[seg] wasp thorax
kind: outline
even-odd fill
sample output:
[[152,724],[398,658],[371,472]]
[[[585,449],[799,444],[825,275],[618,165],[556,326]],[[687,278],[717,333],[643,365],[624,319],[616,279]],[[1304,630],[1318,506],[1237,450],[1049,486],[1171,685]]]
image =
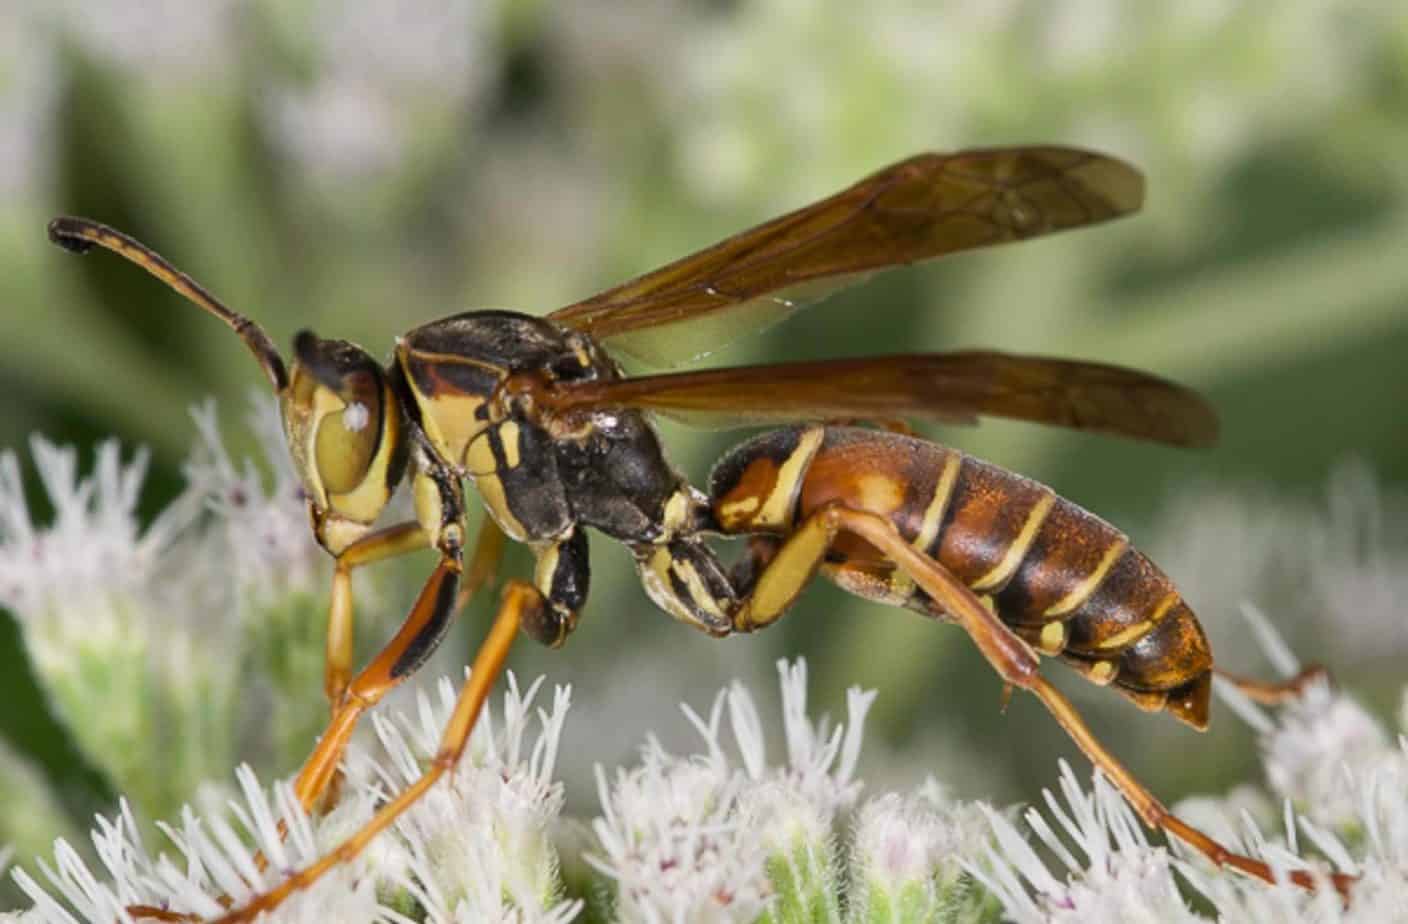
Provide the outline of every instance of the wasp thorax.
[[361,535],[379,515],[403,473],[405,461],[400,429],[400,410],[382,369],[364,350],[343,340],[322,340],[306,330],[295,337],[295,359],[283,401],[284,425],[294,460],[310,499],[319,540],[335,553]]
[[512,420],[536,422],[540,414],[535,399],[536,388],[553,381],[585,381],[618,376],[616,366],[587,337],[556,326],[543,319],[508,311],[482,310],[449,317],[408,332],[398,342],[395,361],[408,412],[421,427],[438,454],[453,466],[466,468],[468,453],[485,432]]

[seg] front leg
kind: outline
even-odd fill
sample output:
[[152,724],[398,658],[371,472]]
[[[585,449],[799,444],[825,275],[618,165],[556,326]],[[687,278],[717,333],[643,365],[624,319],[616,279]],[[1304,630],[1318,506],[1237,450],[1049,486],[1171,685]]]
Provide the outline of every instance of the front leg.
[[410,521],[374,532],[357,540],[336,556],[329,607],[324,688],[331,708],[336,713],[351,675],[354,646],[354,633],[352,571],[358,567],[426,548],[430,544],[428,535],[418,522]]

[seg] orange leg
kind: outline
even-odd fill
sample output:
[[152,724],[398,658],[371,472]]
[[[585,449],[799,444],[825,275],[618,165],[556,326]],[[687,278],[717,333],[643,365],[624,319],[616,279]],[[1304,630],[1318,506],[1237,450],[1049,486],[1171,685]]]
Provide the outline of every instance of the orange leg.
[[[335,572],[328,647],[327,693],[332,696],[335,681],[339,685],[331,719],[295,781],[294,791],[304,809],[311,811],[320,798],[333,787],[342,756],[360,717],[403,680],[431,653],[457,612],[493,577],[504,547],[504,534],[491,519],[486,518],[477,535],[476,546],[462,588],[447,608],[457,580],[460,563],[444,557],[425,585],[397,634],[353,681],[336,680],[351,658],[351,568],[426,547],[426,536],[417,523],[401,524],[371,533],[339,555]],[[191,916],[140,906],[127,908],[132,917],[175,921],[195,919]],[[254,859],[258,868],[264,869],[267,862],[261,851]],[[277,825],[281,837],[287,834],[285,821]]]
[[354,568],[428,547],[428,534],[417,522],[411,521],[376,531],[356,541],[336,557],[329,611],[326,649],[325,692],[334,715],[339,709],[351,672],[354,653],[353,638],[354,623],[351,573]]
[[489,691],[502,670],[509,650],[525,615],[544,604],[541,594],[529,584],[515,580],[508,584],[497,616],[487,638],[480,648],[443,735],[437,754],[420,778],[379,810],[365,826],[316,863],[293,875],[276,888],[257,897],[242,907],[219,918],[216,924],[235,924],[252,920],[261,913],[273,909],[294,892],[308,887],[329,870],[354,858],[379,833],[387,827],[456,764],[462,753]]
[[1328,672],[1321,665],[1310,665],[1292,677],[1280,682],[1260,680],[1232,673],[1219,668],[1214,668],[1215,674],[1234,686],[1250,699],[1260,704],[1268,706],[1277,706],[1300,697],[1306,688],[1315,682],[1328,681]]
[[486,519],[479,532],[470,567],[458,596],[454,596],[460,564],[445,557],[425,585],[400,630],[375,658],[345,687],[329,724],[295,781],[294,790],[305,809],[311,809],[333,779],[343,753],[360,717],[403,680],[431,653],[457,612],[475,592],[491,579],[503,548],[503,534],[492,520]]
[[[1276,882],[1271,869],[1261,861],[1236,853],[1171,814],[1095,736],[1067,698],[1040,675],[1038,655],[975,596],[971,590],[943,566],[905,541],[888,518],[831,504],[810,515],[782,544],[735,618],[735,627],[742,631],[762,626],[779,618],[823,560],[827,548],[841,531],[855,534],[883,552],[924,590],[970,637],[1006,684],[1033,693],[1093,763],[1115,784],[1148,826],[1172,833],[1220,866],[1227,866],[1269,882]],[[1291,881],[1311,890],[1316,882],[1307,871],[1290,871]],[[1335,873],[1331,878],[1336,889],[1347,896],[1353,877]]]

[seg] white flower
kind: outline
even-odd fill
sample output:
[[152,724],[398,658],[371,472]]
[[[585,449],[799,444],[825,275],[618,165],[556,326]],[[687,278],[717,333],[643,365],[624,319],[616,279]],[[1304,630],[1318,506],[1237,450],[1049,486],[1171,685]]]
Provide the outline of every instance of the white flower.
[[[382,858],[383,875],[397,883],[424,908],[434,924],[480,921],[555,922],[571,920],[580,910],[581,902],[563,901],[559,893],[557,856],[550,837],[563,805],[562,785],[554,780],[556,755],[570,702],[570,688],[555,688],[551,710],[534,707],[542,678],[521,693],[511,672],[497,731],[491,709],[485,709],[455,770],[418,800],[398,819],[389,857]],[[438,751],[442,730],[454,708],[457,691],[446,677],[440,680],[436,701],[419,691],[415,717],[397,714],[389,719],[374,713],[372,720],[382,754],[357,751],[348,762],[352,786],[381,802],[417,779]]]
[[1331,474],[1326,491],[1326,511],[1316,518],[1303,538],[1305,560],[1319,621],[1327,630],[1324,635],[1335,651],[1367,658],[1382,658],[1387,651],[1408,654],[1408,496],[1381,490],[1371,468],[1361,460],[1338,466]]
[[930,779],[912,795],[886,794],[868,801],[860,811],[852,841],[849,895],[852,920],[972,920],[957,916],[966,903],[975,919],[986,898],[966,874],[963,862],[981,862],[992,839],[990,825],[980,803],[963,803],[950,799],[936,781]]
[[1328,480],[1325,503],[1313,509],[1243,491],[1208,489],[1185,492],[1170,505],[1148,551],[1182,587],[1197,611],[1209,616],[1207,628],[1223,637],[1213,638],[1222,663],[1240,663],[1253,653],[1245,638],[1225,631],[1214,616],[1244,607],[1247,600],[1273,615],[1303,649],[1328,663],[1379,660],[1408,651],[1408,496],[1380,489],[1370,469],[1359,461],[1338,465]]
[[784,789],[800,796],[812,808],[819,823],[828,827],[838,812],[852,807],[862,786],[854,777],[860,751],[865,717],[877,693],[853,687],[847,693],[848,722],[833,728],[824,714],[814,725],[806,714],[807,674],[805,661],[800,659],[791,665],[782,659],[776,662],[781,684],[784,733],[788,759],[786,765],[770,766],[767,762],[762,720],[751,694],[743,684],[735,680],[716,700],[707,725],[686,706],[686,714],[702,734],[714,760],[724,760],[718,729],[721,704],[726,701],[734,739],[746,773],[755,786],[770,781],[781,783]]
[[[1354,771],[1393,763],[1396,753],[1381,725],[1363,707],[1342,691],[1332,689],[1327,681],[1319,677],[1304,688],[1299,696],[1269,712],[1256,706],[1232,685],[1217,681],[1216,688],[1221,698],[1258,733],[1268,782],[1277,795],[1292,802],[1311,822],[1340,832],[1358,828],[1362,806],[1356,800],[1351,783]],[[1292,677],[1301,667],[1272,625],[1254,606],[1243,610],[1269,656],[1283,676]]]
[[[0,602],[15,614],[39,676],[85,751],[146,814],[172,813],[197,783],[229,768],[236,750],[236,729],[244,716],[264,712],[275,698],[274,720],[257,724],[249,742],[290,761],[302,756],[307,735],[324,720],[318,702],[305,696],[321,679],[321,663],[285,655],[290,638],[308,634],[298,592],[324,584],[328,558],[313,541],[271,398],[260,395],[252,422],[275,474],[271,490],[253,461],[237,467],[223,447],[211,404],[193,413],[201,438],[186,466],[185,488],[151,524],[143,527],[137,509],[149,456],[140,449],[127,461],[114,441],[99,445],[92,473],[81,476],[77,451],[34,438],[33,459],[54,514],[47,525],[34,522],[26,502],[19,460],[13,452],[0,453]],[[248,676],[249,661],[267,665],[270,651],[280,651],[284,676],[271,670]],[[278,605],[284,620],[265,618]],[[306,675],[288,676],[307,664]]]
[[[1173,861],[1165,848],[1151,846],[1137,819],[1120,794],[1097,772],[1091,793],[1085,793],[1068,764],[1062,761],[1060,786],[1066,807],[1048,790],[1044,793],[1047,809],[1065,835],[1065,841],[1037,810],[1029,809],[1024,816],[1028,826],[1066,869],[1064,878],[1053,874],[1007,818],[984,806],[998,846],[987,850],[986,863],[965,861],[966,869],[1001,899],[1009,916],[1018,922],[1065,922],[1069,924],[1126,921],[1189,922],[1201,920],[1186,907],[1173,876]],[[1068,848],[1066,841],[1073,842],[1079,856]]]
[[[237,904],[278,884],[287,872],[315,862],[331,845],[317,834],[326,822],[314,822],[301,810],[288,785],[276,785],[272,801],[246,766],[237,772],[244,799],[228,803],[235,824],[215,810],[201,817],[188,808],[183,811],[181,827],[161,826],[180,854],[180,861],[148,853],[127,803],[113,819],[100,818],[92,836],[104,877],[96,876],[68,843],[60,839],[55,848],[56,867],[37,863],[53,894],[22,870],[15,870],[14,879],[34,904],[29,920],[55,924],[133,922],[126,908],[139,905],[209,917],[223,913],[220,897],[231,896]],[[352,924],[379,920],[374,880],[362,862],[339,865],[310,889],[296,894],[263,920],[273,924],[335,920]],[[372,814],[370,801],[354,795],[339,810],[364,820]],[[255,862],[255,851],[262,851],[271,862],[262,872]],[[287,823],[288,838],[279,838],[278,822]]]
[[214,516],[207,538],[211,546],[202,552],[221,566],[203,574],[227,586],[232,600],[270,600],[291,591],[325,586],[327,556],[317,543],[308,524],[306,500],[288,452],[277,403],[261,392],[251,392],[247,424],[259,441],[263,464],[272,472],[272,483],[266,488],[266,476],[251,458],[237,465],[222,442],[214,401],[208,401],[192,412],[199,441],[183,468],[189,489]]
[[[604,814],[593,826],[606,857],[587,857],[593,866],[617,881],[617,910],[624,920],[683,922],[752,920],[772,901],[838,920],[839,912],[833,831],[837,813],[853,804],[861,785],[853,779],[865,714],[875,695],[852,688],[848,695],[848,725],[832,727],[825,717],[813,724],[806,714],[806,673],[804,664],[779,661],[788,761],[782,766],[768,765],[760,715],[749,691],[736,681],[715,698],[707,720],[685,706],[685,714],[704,739],[706,752],[687,759],[670,755],[653,740],[646,744],[639,767],[618,770],[612,783],[598,767],[598,785]],[[726,707],[741,765],[734,766],[725,752],[722,725]]]
[[77,452],[35,436],[30,444],[37,471],[55,515],[47,527],[34,523],[28,508],[18,457],[11,451],[0,453],[0,600],[24,625],[26,644],[42,673],[73,663],[76,646],[102,652],[139,645],[145,636],[140,616],[147,608],[163,568],[182,531],[191,526],[200,508],[188,492],[177,499],[144,531],[135,512],[149,454],[140,449],[124,464],[116,441],[105,441],[97,447],[93,474],[79,477]]
[[[429,791],[352,862],[338,865],[308,890],[296,892],[264,921],[409,922],[396,908],[418,907],[416,920],[452,924],[490,920],[510,924],[564,924],[580,912],[581,902],[561,900],[557,858],[549,836],[562,806],[562,785],[553,780],[555,757],[570,698],[568,689],[557,688],[550,710],[534,707],[541,680],[522,693],[511,676],[500,721],[486,709],[455,772]],[[221,811],[215,791],[207,789],[201,812],[183,809],[179,826],[158,826],[180,853],[179,861],[149,854],[126,802],[115,820],[99,819],[93,838],[104,875],[94,875],[65,841],[57,843],[57,869],[39,862],[53,895],[22,870],[14,875],[33,903],[37,921],[73,923],[63,907],[75,909],[83,921],[131,921],[123,909],[136,904],[210,917],[226,911],[218,899],[227,895],[238,906],[322,858],[363,826],[373,812],[419,776],[433,755],[457,694],[445,678],[436,702],[421,694],[414,717],[373,715],[377,750],[355,738],[345,762],[348,775],[335,810],[315,820],[302,811],[287,784],[275,786],[272,801],[247,766],[237,772],[243,798]],[[269,862],[261,871],[254,857],[261,851]],[[279,823],[287,825],[287,838],[279,837]]]
[[742,822],[739,796],[746,781],[706,760],[674,758],[651,740],[643,750],[640,766],[619,770],[609,786],[605,772],[598,768],[598,785],[603,814],[592,825],[605,857],[586,856],[593,867],[615,880],[616,913],[622,921],[679,924],[754,920],[764,909],[773,890],[765,872],[766,847]]

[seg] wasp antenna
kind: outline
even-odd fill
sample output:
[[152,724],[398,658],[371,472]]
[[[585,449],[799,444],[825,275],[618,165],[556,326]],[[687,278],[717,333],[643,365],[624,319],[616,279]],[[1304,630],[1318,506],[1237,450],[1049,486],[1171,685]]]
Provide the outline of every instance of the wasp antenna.
[[284,362],[273,342],[259,325],[250,319],[228,308],[207,290],[150,248],[121,232],[97,222],[82,218],[64,216],[53,219],[48,226],[48,235],[52,242],[73,253],[83,254],[98,246],[108,249],[144,269],[192,302],[223,321],[241,338],[260,364],[278,393],[287,388],[288,378]]

